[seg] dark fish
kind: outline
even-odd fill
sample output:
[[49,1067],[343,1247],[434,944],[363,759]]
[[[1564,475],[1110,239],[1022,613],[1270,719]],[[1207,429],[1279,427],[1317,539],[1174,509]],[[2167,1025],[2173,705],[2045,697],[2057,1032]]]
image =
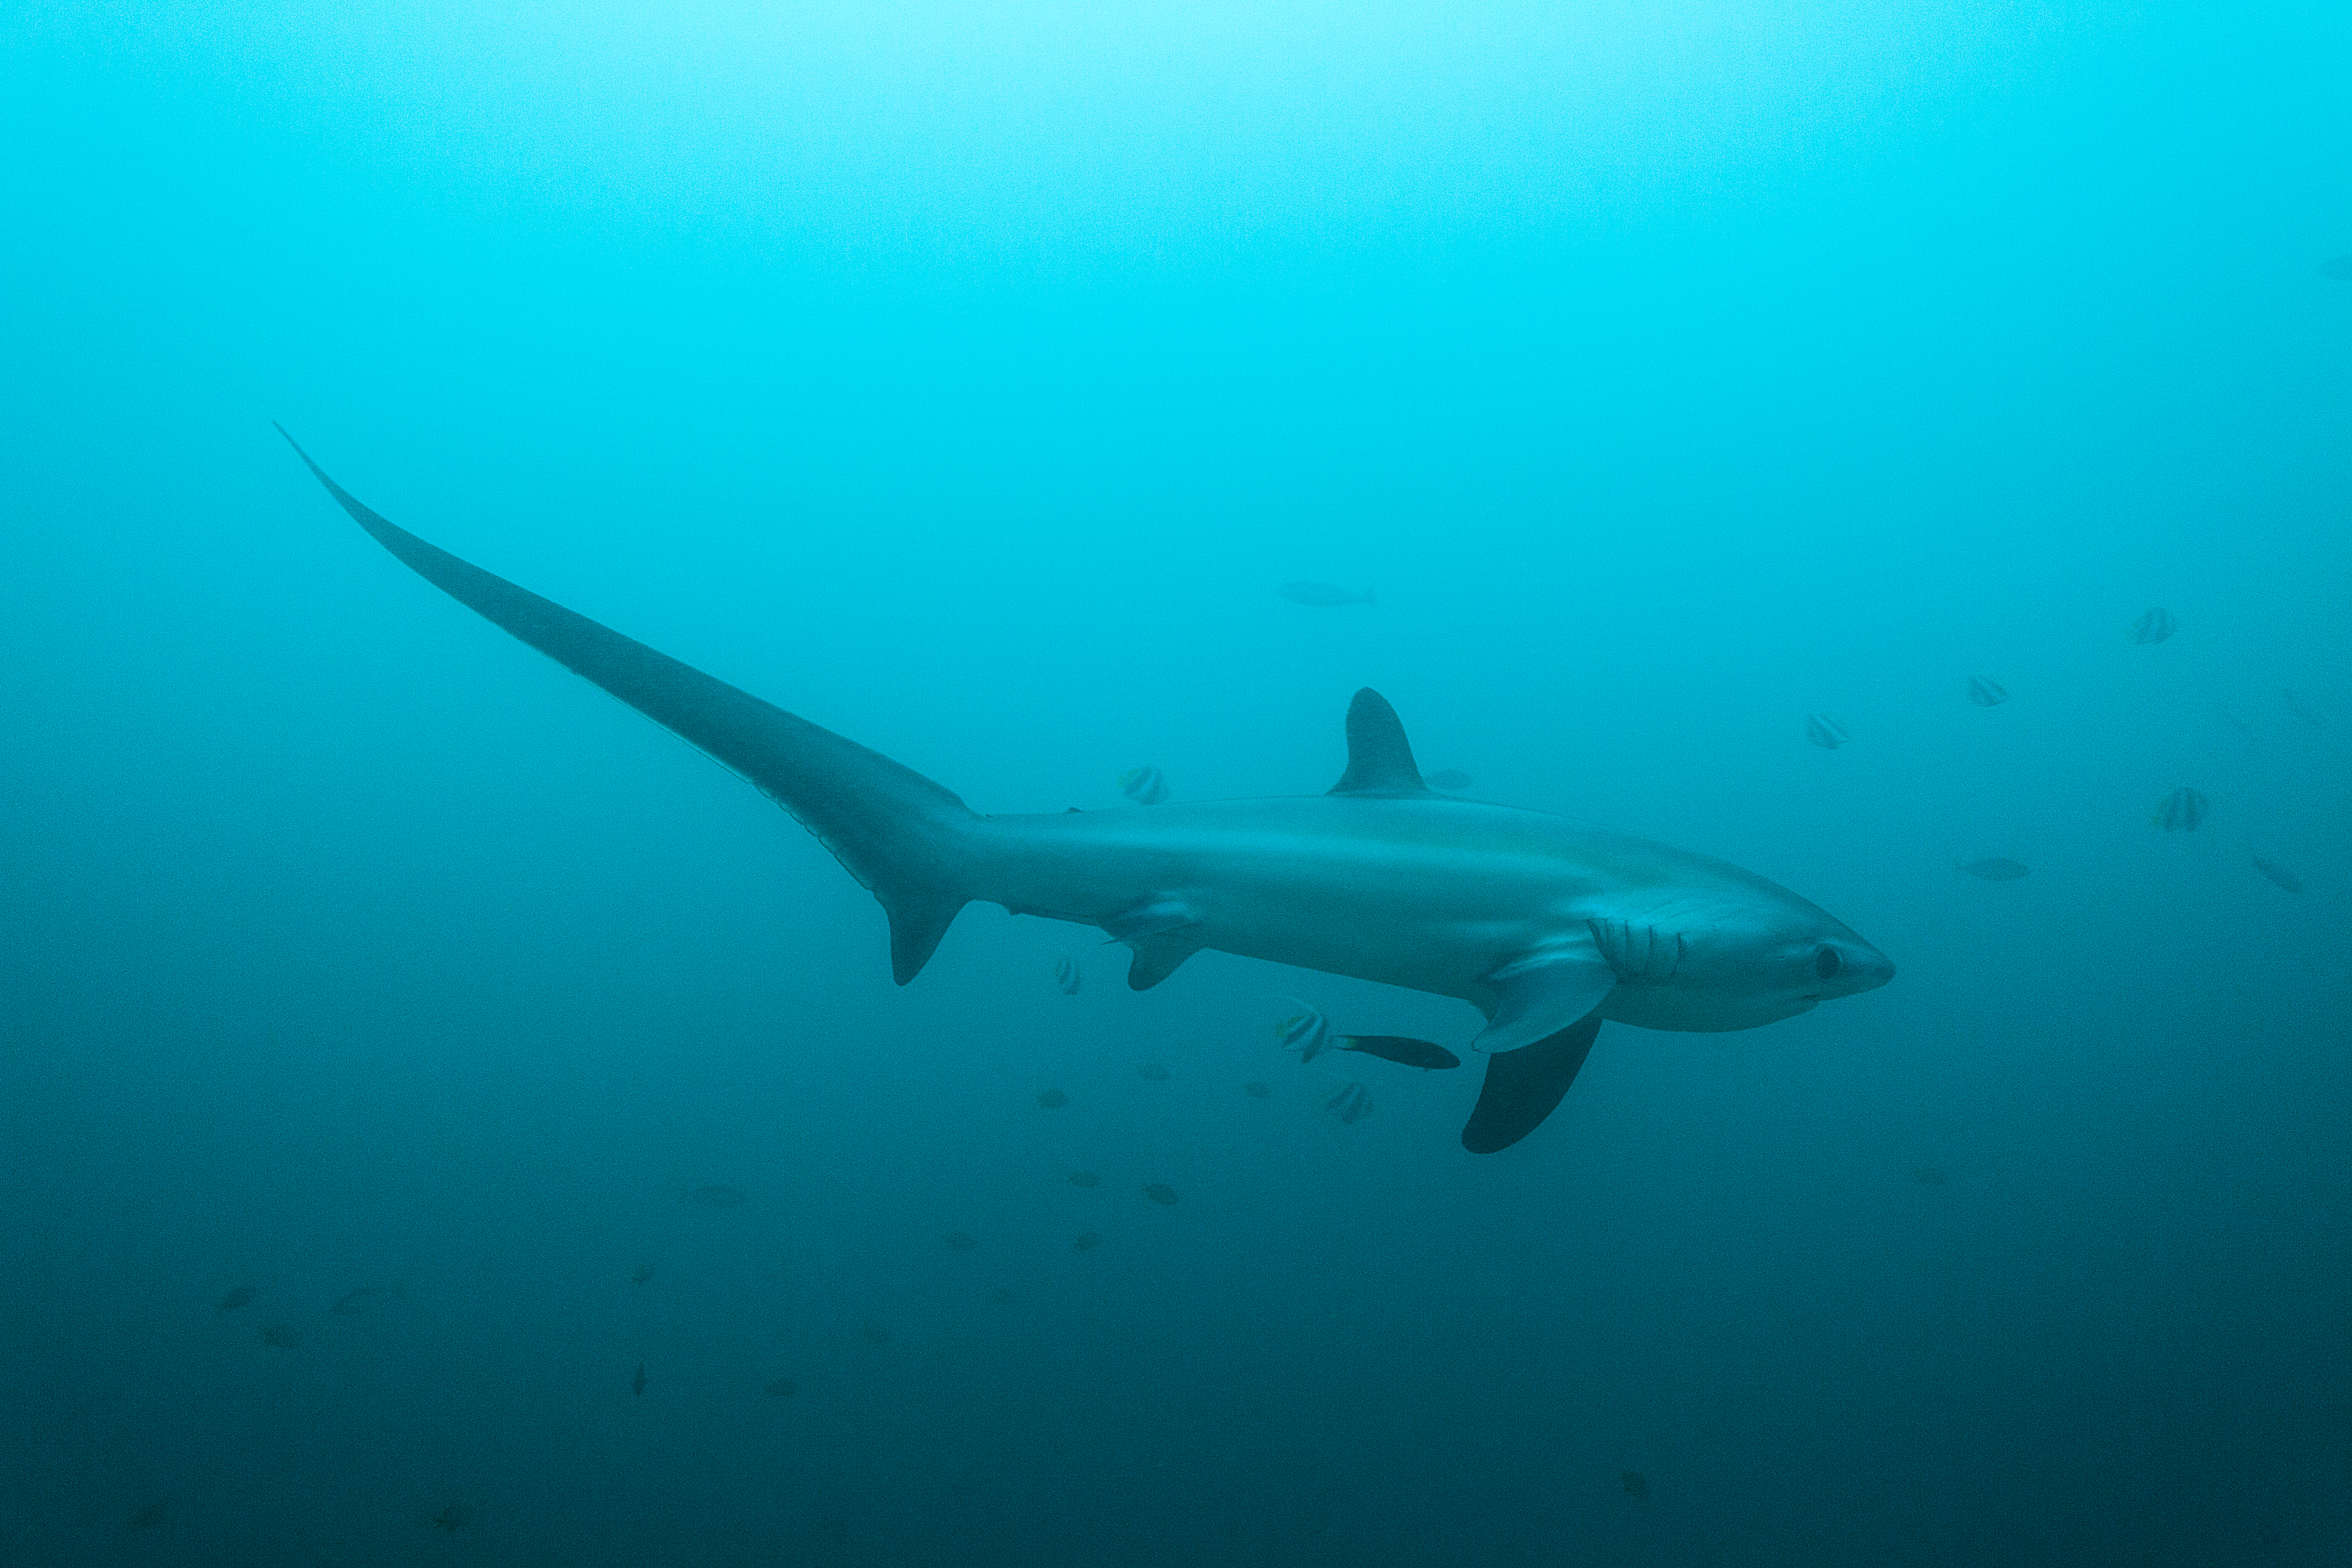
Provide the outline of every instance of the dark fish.
[[1471,776],[1458,770],[1447,769],[1425,776],[1424,782],[1433,788],[1450,792],[1457,792],[1470,787],[1474,782]]
[[1356,1082],[1347,1082],[1339,1086],[1325,1096],[1324,1108],[1327,1112],[1336,1117],[1345,1125],[1352,1125],[1369,1116],[1374,1109],[1363,1086]]
[[797,1392],[797,1384],[790,1378],[778,1378],[762,1384],[763,1393],[769,1396],[777,1397],[790,1396]]
[[1178,1195],[1172,1186],[1163,1183],[1151,1183],[1144,1185],[1142,1189],[1143,1194],[1151,1201],[1165,1205],[1174,1205],[1178,1201]]
[[962,1252],[975,1251],[979,1244],[976,1238],[967,1233],[954,1232],[947,1235],[944,1238],[947,1246],[951,1249]]
[[298,1329],[290,1325],[277,1324],[265,1327],[259,1331],[259,1336],[266,1344],[278,1348],[294,1348],[303,1343],[303,1336]]
[[248,1304],[257,1297],[256,1288],[249,1286],[240,1286],[232,1289],[216,1303],[216,1310],[224,1312],[239,1309]]
[[2153,645],[2168,639],[2177,631],[2177,622],[2170,613],[2161,608],[2152,607],[2135,619],[2127,632],[2128,640],[2137,645]]
[[2324,727],[2320,720],[2305,707],[2291,689],[2282,689],[2281,694],[2285,707],[2292,715],[2315,727]]
[[1079,966],[1072,957],[1065,956],[1057,960],[1054,973],[1055,983],[1063,994],[1071,995],[1077,994],[1082,987],[1083,976]]
[[1915,1183],[1924,1185],[1939,1186],[1947,1184],[1949,1180],[1948,1173],[1939,1167],[1928,1166],[1919,1166],[1914,1168],[1911,1173]]
[[1059,1109],[1070,1103],[1068,1095],[1057,1089],[1047,1089],[1038,1093],[1034,1099],[1040,1107],[1047,1109]]
[[656,1274],[656,1267],[650,1264],[641,1264],[633,1270],[630,1278],[633,1284],[641,1285],[649,1281]]
[[2343,281],[2352,281],[2352,254],[2333,258],[2322,264],[2319,269],[2320,275],[2327,279]]
[[1149,1081],[1167,1081],[1171,1076],[1170,1069],[1164,1065],[1154,1063],[1139,1065],[1137,1071],[1139,1077]]
[[1972,676],[1969,681],[1968,694],[1971,701],[1979,706],[1988,708],[1998,705],[2008,700],[2009,693],[2003,686],[1979,676]]
[[1370,605],[1377,604],[1375,593],[1370,586],[1360,594],[1318,581],[1294,581],[1281,585],[1276,590],[1279,595],[1294,603],[1317,607],[1339,607],[1360,604]]
[[395,1300],[405,1300],[404,1294],[398,1286],[370,1286],[352,1290],[333,1303],[330,1310],[338,1315],[353,1316],[370,1313]]
[[453,1502],[430,1520],[433,1526],[445,1531],[454,1531],[473,1522],[476,1516],[472,1509],[461,1503]]
[[2207,815],[2208,800],[2199,791],[2185,786],[2172,792],[2159,805],[2152,819],[2155,825],[2165,830],[2195,831]]
[[633,1394],[639,1397],[643,1395],[647,1381],[646,1365],[641,1362],[635,1371],[631,1383]]
[[2217,705],[2218,710],[2226,721],[2252,742],[2259,739],[2254,731],[2233,713],[2225,703]]
[[1621,1472],[1621,1484],[1625,1494],[1633,1499],[1646,1500],[1650,1495],[1650,1487],[1646,1479],[1640,1472],[1626,1470]]
[[1850,738],[1848,731],[1838,722],[1825,714],[1817,712],[1808,717],[1805,737],[1812,743],[1825,749],[1835,750],[1847,743]]
[[990,1292],[988,1299],[992,1304],[1002,1306],[1011,1305],[1013,1300],[1013,1292],[1007,1288],[999,1287]]
[[168,1510],[166,1503],[159,1501],[151,1503],[138,1510],[128,1521],[131,1527],[142,1531],[155,1529],[163,1523]]
[[1101,1180],[1097,1173],[1090,1170],[1080,1170],[1070,1173],[1067,1178],[1071,1184],[1081,1188],[1089,1189],[1097,1187]]
[[1158,767],[1147,765],[1128,770],[1118,776],[1117,786],[1123,795],[1139,805],[1147,806],[1163,803],[1169,796],[1169,790],[1163,774]]
[[1429,1069],[1447,1069],[1460,1067],[1460,1059],[1454,1053],[1433,1042],[1403,1037],[1344,1035],[1333,1037],[1334,1048],[1368,1054],[1400,1064]]
[[891,1336],[888,1331],[879,1323],[869,1321],[861,1325],[861,1334],[867,1342],[877,1345],[889,1342]]
[[1244,1093],[1253,1099],[1264,1100],[1270,1098],[1272,1090],[1269,1085],[1262,1081],[1251,1080],[1242,1086]]
[[1102,1238],[1100,1233],[1093,1232],[1086,1232],[1077,1236],[1071,1244],[1072,1251],[1086,1252],[1095,1249],[1099,1244]]
[[681,1191],[679,1202],[711,1208],[730,1208],[748,1203],[748,1194],[738,1189],[723,1184],[710,1184]]
[[2263,876],[2284,890],[2297,895],[2304,890],[2304,884],[2298,877],[2282,866],[2259,856],[2255,856],[2251,858],[2252,866]]
[[1329,1047],[1330,1037],[1327,1020],[1318,1010],[1295,998],[1285,996],[1276,998],[1301,1010],[1273,1026],[1284,1049],[1298,1051],[1302,1064],[1309,1062]]
[[2013,860],[1994,857],[1964,863],[1955,861],[1956,869],[1990,881],[2006,881],[2022,879],[2031,873],[2028,867]]

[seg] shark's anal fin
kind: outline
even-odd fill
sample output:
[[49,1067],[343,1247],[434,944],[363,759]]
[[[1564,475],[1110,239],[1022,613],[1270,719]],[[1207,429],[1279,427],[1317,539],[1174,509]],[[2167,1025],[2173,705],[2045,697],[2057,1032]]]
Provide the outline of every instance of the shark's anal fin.
[[1349,759],[1346,771],[1328,795],[1432,795],[1420,774],[1404,731],[1393,707],[1377,692],[1367,687],[1355,693],[1345,721]]
[[1601,1022],[1597,1011],[1549,1037],[1521,1048],[1490,1056],[1480,1097],[1461,1135],[1464,1147],[1472,1153],[1493,1153],[1513,1145],[1539,1125],[1559,1103],[1586,1059]]
[[1616,973],[1588,936],[1569,944],[1535,952],[1506,964],[1483,978],[1482,984],[1494,995],[1487,1026],[1471,1043],[1473,1049],[1485,1054],[1510,1053],[1552,1037],[1596,1010],[1619,982]]
[[1133,953],[1129,976],[1129,988],[1139,992],[1158,984],[1202,946],[1197,910],[1181,899],[1164,897],[1150,900],[1126,909],[1100,922],[1111,941],[1129,946]]

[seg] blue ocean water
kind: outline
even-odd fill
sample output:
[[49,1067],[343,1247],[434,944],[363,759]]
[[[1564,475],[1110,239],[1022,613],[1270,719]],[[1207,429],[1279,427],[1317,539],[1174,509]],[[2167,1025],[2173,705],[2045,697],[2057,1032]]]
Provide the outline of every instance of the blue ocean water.
[[[26,5],[0,18],[6,343],[0,986],[0,1563],[208,1564],[2329,1564],[2352,1559],[2352,17],[2324,7],[2014,3],[1150,6],[197,5]],[[911,986],[892,985],[884,915],[807,833],[742,782],[425,584],[351,525],[269,427],[276,418],[366,502],[437,544],[902,762],[988,811],[1129,810],[1118,776],[1157,766],[1177,801],[1323,792],[1345,763],[1340,716],[1362,685],[1395,703],[1423,767],[1467,773],[1479,798],[1595,820],[1734,861],[1821,903],[1901,966],[1891,986],[1742,1034],[1608,1029],[1557,1113],[1498,1155],[1460,1147],[1480,1073],[1283,1056],[1284,994],[1350,1028],[1464,1046],[1479,1020],[1463,1003],[1205,952],[1140,994],[1099,932],[970,907]],[[1291,580],[1377,590],[1373,605],[1295,604]],[[2150,820],[2183,787],[2207,804],[2194,832]],[[1374,1114],[1326,1115],[1334,1079],[1361,1081]]]

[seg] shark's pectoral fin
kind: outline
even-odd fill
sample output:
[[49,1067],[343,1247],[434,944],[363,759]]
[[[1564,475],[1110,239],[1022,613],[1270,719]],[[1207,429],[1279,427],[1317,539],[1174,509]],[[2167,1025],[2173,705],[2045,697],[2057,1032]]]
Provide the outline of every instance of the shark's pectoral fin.
[[1538,1126],[1559,1103],[1590,1052],[1601,1021],[1597,1011],[1553,1035],[1525,1047],[1489,1056],[1481,1095],[1462,1133],[1462,1143],[1470,1153],[1493,1153],[1516,1143]]
[[1496,998],[1488,1012],[1488,1026],[1471,1041],[1473,1050],[1487,1054],[1512,1052],[1554,1036],[1597,1009],[1617,984],[1617,973],[1601,956],[1589,936],[1570,944],[1536,952],[1506,964],[1484,977],[1482,984]]
[[1132,906],[1100,922],[1111,941],[1129,946],[1133,953],[1129,976],[1129,988],[1141,992],[1160,983],[1202,946],[1197,910],[1179,898],[1158,898]]

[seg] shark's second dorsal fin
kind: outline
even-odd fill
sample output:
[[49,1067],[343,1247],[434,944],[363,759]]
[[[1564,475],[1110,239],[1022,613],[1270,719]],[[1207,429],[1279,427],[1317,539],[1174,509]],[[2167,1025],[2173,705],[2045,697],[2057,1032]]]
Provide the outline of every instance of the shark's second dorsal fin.
[[1406,736],[1393,707],[1375,690],[1366,687],[1355,694],[1345,720],[1349,759],[1345,773],[1328,793],[1332,795],[1402,795],[1431,793],[1418,771]]

